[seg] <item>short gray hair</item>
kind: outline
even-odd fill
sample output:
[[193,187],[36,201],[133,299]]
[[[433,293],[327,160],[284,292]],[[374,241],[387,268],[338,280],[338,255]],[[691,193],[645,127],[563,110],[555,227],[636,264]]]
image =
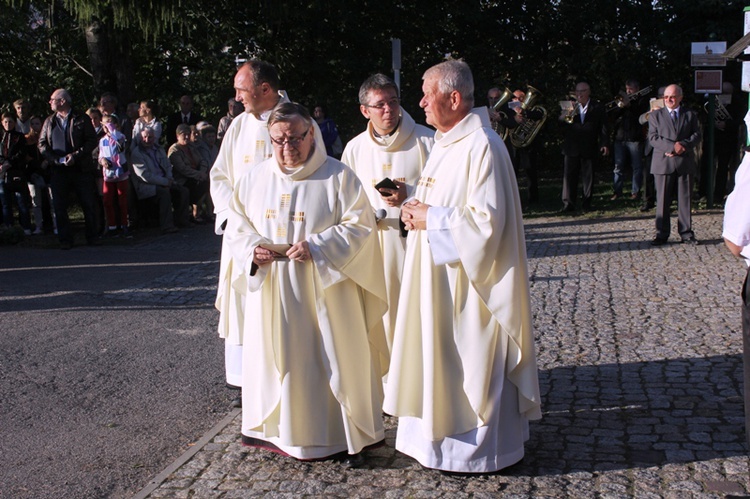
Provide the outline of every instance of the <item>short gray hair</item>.
[[359,103],[362,105],[368,105],[368,95],[370,91],[377,90],[382,90],[387,88],[391,88],[395,90],[397,97],[399,93],[399,90],[394,80],[381,73],[377,73],[367,78],[362,84],[359,90]]
[[62,88],[61,89],[57,89],[52,93],[58,93],[59,97],[57,98],[64,99],[71,107],[73,103],[73,102],[71,94],[66,89]]
[[269,129],[276,123],[288,123],[294,121],[298,118],[303,120],[307,128],[312,128],[313,120],[308,110],[300,104],[293,102],[283,102],[274,107],[269,116],[267,121],[267,125]]
[[438,64],[430,68],[424,73],[423,80],[435,78],[438,84],[438,89],[441,94],[447,95],[454,91],[458,92],[469,107],[473,107],[474,101],[474,87],[473,76],[469,67],[463,60],[449,60]]

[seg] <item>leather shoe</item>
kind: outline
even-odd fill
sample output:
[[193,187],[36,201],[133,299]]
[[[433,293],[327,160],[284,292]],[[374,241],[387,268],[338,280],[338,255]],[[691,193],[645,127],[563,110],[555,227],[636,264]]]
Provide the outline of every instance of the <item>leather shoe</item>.
[[650,242],[651,246],[659,246],[664,245],[668,243],[668,240],[663,238],[657,237],[656,237]]
[[693,236],[690,236],[690,237],[682,239],[681,242],[682,243],[684,244],[699,245],[699,241]]
[[230,405],[230,407],[235,408],[241,408],[242,406],[242,399],[241,395],[239,395],[231,400]]
[[350,469],[359,468],[365,464],[365,459],[361,452],[356,454],[349,455],[344,459],[343,464],[344,468]]

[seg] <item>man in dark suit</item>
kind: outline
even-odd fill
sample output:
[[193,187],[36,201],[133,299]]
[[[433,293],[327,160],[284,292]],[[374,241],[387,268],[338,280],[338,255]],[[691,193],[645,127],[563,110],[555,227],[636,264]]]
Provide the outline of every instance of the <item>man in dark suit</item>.
[[591,100],[590,95],[591,91],[588,82],[578,82],[575,91],[577,101],[572,116],[565,109],[560,116],[560,121],[567,126],[563,143],[564,165],[564,173],[562,194],[563,212],[571,212],[575,210],[578,179],[581,178],[583,190],[582,206],[584,210],[590,210],[593,190],[594,173],[594,167],[599,155],[609,155],[609,143],[605,109],[601,103]]
[[179,100],[180,111],[169,115],[167,122],[166,138],[167,148],[176,142],[176,131],[179,124],[195,125],[204,119],[201,115],[193,111],[194,103],[193,99],[191,95],[183,95]]
[[697,115],[694,111],[680,107],[683,95],[681,87],[673,83],[667,87],[664,93],[664,107],[651,113],[649,120],[649,141],[653,148],[651,171],[654,176],[657,200],[655,224],[657,233],[651,244],[655,246],[667,244],[670,233],[670,206],[676,189],[678,198],[678,232],[683,243],[699,244],[693,233],[691,222],[691,198],[693,179],[698,170],[694,150],[701,138],[701,134]]

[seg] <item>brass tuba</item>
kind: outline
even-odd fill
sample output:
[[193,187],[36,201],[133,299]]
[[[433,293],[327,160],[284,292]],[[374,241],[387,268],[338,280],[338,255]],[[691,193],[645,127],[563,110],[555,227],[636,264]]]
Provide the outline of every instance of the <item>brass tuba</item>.
[[526,118],[515,128],[510,131],[510,140],[512,145],[517,148],[524,148],[529,146],[541,129],[547,119],[548,114],[545,108],[539,105],[534,105],[536,101],[540,99],[542,95],[540,91],[531,85],[527,85],[527,91],[524,99],[521,104],[522,112],[529,111],[538,111],[542,113],[542,117],[535,120]]
[[[503,117],[507,119],[507,115],[503,112],[498,110],[501,108],[508,102],[513,98],[513,94],[511,90],[505,87],[497,103],[492,106],[492,110],[497,111]],[[493,130],[500,136],[503,141],[505,141],[507,137],[509,132],[508,128],[503,125],[500,121],[493,121],[492,126]]]
[[[720,95],[714,95],[715,101],[715,124],[718,124],[719,122],[732,120],[732,117],[721,99]],[[708,108],[709,102],[704,103],[704,108],[708,113]]]

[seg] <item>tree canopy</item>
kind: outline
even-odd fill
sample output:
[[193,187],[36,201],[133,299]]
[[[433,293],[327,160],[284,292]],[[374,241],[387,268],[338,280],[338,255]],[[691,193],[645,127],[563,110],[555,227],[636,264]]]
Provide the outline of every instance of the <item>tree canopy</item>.
[[[7,107],[20,96],[30,100],[38,114],[47,114],[46,101],[54,87],[70,88],[79,108],[93,103],[103,91],[113,91],[125,102],[149,98],[158,101],[164,114],[174,109],[181,94],[192,93],[203,114],[216,119],[226,111],[226,100],[233,95],[232,80],[238,61],[255,57],[274,63],[291,98],[309,106],[323,104],[347,140],[365,126],[356,102],[359,84],[373,72],[391,73],[391,38],[400,38],[402,50],[401,84],[403,105],[421,122],[424,116],[418,111],[422,72],[448,56],[466,60],[474,72],[477,104],[484,104],[486,91],[493,86],[521,87],[529,83],[543,92],[543,104],[554,114],[576,79],[588,79],[595,97],[608,102],[631,76],[655,86],[678,81],[690,93],[693,76],[689,58],[691,41],[724,40],[731,44],[742,36],[744,3],[734,0],[589,0],[544,0],[451,2],[438,0],[370,0],[283,2],[264,0],[231,0],[210,2],[199,0],[60,0],[34,1],[8,0],[0,21],[0,56],[5,69],[4,84],[0,89],[0,105]],[[723,78],[739,83],[739,63],[729,62]]]

